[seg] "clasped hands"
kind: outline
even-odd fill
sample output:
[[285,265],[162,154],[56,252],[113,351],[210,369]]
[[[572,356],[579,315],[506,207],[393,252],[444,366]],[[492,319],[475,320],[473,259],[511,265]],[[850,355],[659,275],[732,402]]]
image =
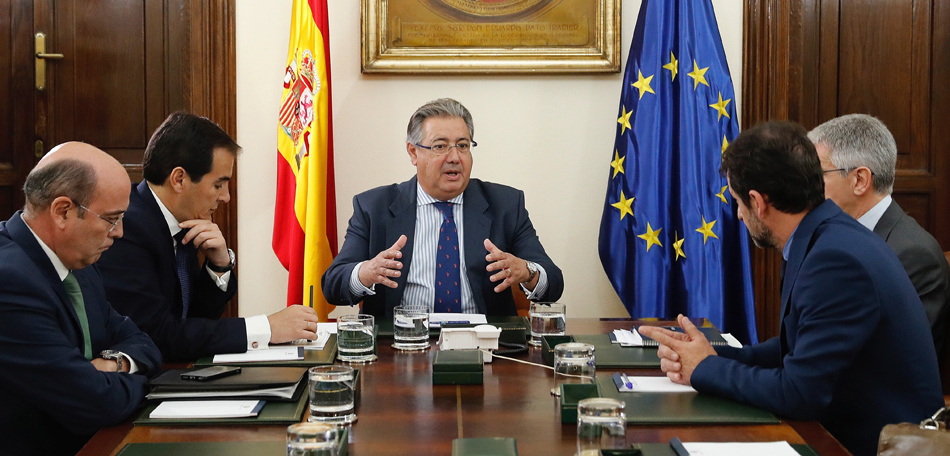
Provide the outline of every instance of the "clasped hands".
[[[402,234],[397,241],[389,248],[381,252],[375,257],[363,263],[358,273],[359,280],[364,286],[369,287],[378,283],[391,288],[397,288],[397,283],[390,279],[401,275],[402,264],[400,260],[402,256],[401,249],[406,245],[407,237]],[[528,281],[531,277],[526,261],[511,254],[502,251],[486,238],[483,243],[488,253],[486,259],[489,263],[485,269],[490,272],[499,271],[489,277],[492,282],[501,282],[493,289],[496,293],[514,285]],[[525,286],[532,290],[537,282],[537,276]]]
[[638,330],[643,335],[655,340],[660,344],[657,353],[661,363],[661,369],[673,383],[691,385],[691,375],[700,362],[708,356],[718,355],[714,349],[705,337],[688,318],[680,314],[676,320],[686,333],[681,333],[658,327],[640,326]]

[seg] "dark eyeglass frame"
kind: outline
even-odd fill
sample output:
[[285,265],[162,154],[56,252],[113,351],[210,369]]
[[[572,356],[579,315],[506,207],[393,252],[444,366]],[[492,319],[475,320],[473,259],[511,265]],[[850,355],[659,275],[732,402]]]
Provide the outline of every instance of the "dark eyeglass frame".
[[[822,175],[832,172],[842,172],[845,174],[847,174],[856,169],[860,167],[854,167],[852,168],[841,168],[822,170]],[[872,170],[871,172],[871,176],[875,175],[875,174]]]
[[[433,146],[427,146],[417,143],[412,143],[416,146],[430,151],[434,154],[439,156],[446,155],[454,148],[460,153],[470,153],[472,148],[476,148],[477,144],[474,140],[467,144],[459,143],[452,145],[444,144],[440,144]],[[462,150],[459,146],[466,146],[466,150]]]
[[121,223],[124,217],[125,213],[126,212],[122,212],[117,216],[115,221],[111,221],[110,219],[103,216],[93,211],[87,207],[80,204],[75,205],[95,215],[104,221],[112,225],[109,230],[109,233],[113,232],[116,227]]

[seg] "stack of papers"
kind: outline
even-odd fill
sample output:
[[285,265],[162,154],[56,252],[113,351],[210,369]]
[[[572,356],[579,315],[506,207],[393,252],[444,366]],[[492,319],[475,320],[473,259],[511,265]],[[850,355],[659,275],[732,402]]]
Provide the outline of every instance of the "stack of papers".
[[215,401],[165,401],[158,405],[150,414],[148,418],[157,419],[179,419],[202,418],[230,418],[253,417],[259,414],[266,401],[254,400],[247,401],[239,400],[217,400]]
[[690,386],[674,383],[667,377],[630,376],[626,377],[630,384],[628,385],[623,381],[623,377],[618,373],[614,375],[614,382],[617,386],[620,392],[637,392],[660,393],[673,393],[698,392]]
[[264,361],[275,361],[302,360],[304,357],[304,347],[298,346],[289,346],[287,347],[273,347],[265,349],[255,350],[248,351],[244,353],[226,354],[219,354],[214,356],[213,363],[257,362]]
[[691,455],[714,456],[755,456],[759,455],[782,456],[801,456],[785,441],[777,442],[722,442],[710,443],[700,442],[688,443],[684,442],[683,445]]
[[288,400],[292,399],[297,389],[298,385],[288,385],[290,386],[239,390],[214,390],[192,391],[164,390],[156,389],[146,395],[146,399],[151,400],[198,398],[223,397],[246,397],[250,396],[263,397],[270,397]]
[[[611,337],[612,343],[615,343],[625,347],[633,347],[656,346],[656,342],[651,340],[652,345],[644,343],[644,337],[639,334],[639,332],[635,331],[621,329],[612,331],[613,338]],[[736,348],[742,348],[742,344],[734,336],[729,333],[721,333],[720,335],[727,345]],[[722,340],[717,343],[722,344]]]

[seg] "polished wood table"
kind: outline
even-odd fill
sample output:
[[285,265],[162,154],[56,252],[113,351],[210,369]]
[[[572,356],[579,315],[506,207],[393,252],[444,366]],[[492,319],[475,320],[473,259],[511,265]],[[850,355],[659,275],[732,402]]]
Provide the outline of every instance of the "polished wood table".
[[[391,454],[450,455],[452,439],[466,437],[512,437],[516,439],[519,455],[573,455],[575,450],[576,425],[561,424],[557,399],[549,394],[554,382],[552,371],[547,369],[498,358],[485,366],[483,385],[433,385],[431,381],[431,365],[436,346],[434,340],[431,349],[423,352],[400,352],[391,348],[391,339],[380,339],[378,345],[379,361],[361,366],[361,402],[357,410],[358,422],[351,426],[349,448],[350,455],[387,455]],[[627,443],[663,443],[675,436],[685,441],[787,441],[791,443],[809,443],[823,456],[850,454],[816,422],[796,422],[783,420],[779,425],[721,425],[653,426],[629,425],[627,429]],[[132,426],[130,420],[124,424],[100,430],[78,455],[113,455],[130,442],[231,441],[284,441],[286,425],[208,426]],[[567,334],[597,334],[620,328],[630,328],[635,322],[626,319],[568,320]],[[527,355],[517,355],[520,359],[541,363],[540,349],[532,348]],[[657,370],[641,370],[636,375],[663,375]],[[611,374],[614,370],[599,370],[598,374]]]

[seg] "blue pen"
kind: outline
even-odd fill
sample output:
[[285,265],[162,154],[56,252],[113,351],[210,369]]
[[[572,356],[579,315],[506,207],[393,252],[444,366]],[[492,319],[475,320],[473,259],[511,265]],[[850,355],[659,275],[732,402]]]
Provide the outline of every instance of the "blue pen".
[[621,373],[621,377],[627,389],[633,389],[633,385],[632,383],[625,373]]
[[670,441],[670,445],[676,454],[678,456],[689,456],[689,453],[681,441],[678,437],[673,437]]
[[442,324],[440,325],[453,324],[468,324],[471,322],[467,321],[445,321],[440,323]]

